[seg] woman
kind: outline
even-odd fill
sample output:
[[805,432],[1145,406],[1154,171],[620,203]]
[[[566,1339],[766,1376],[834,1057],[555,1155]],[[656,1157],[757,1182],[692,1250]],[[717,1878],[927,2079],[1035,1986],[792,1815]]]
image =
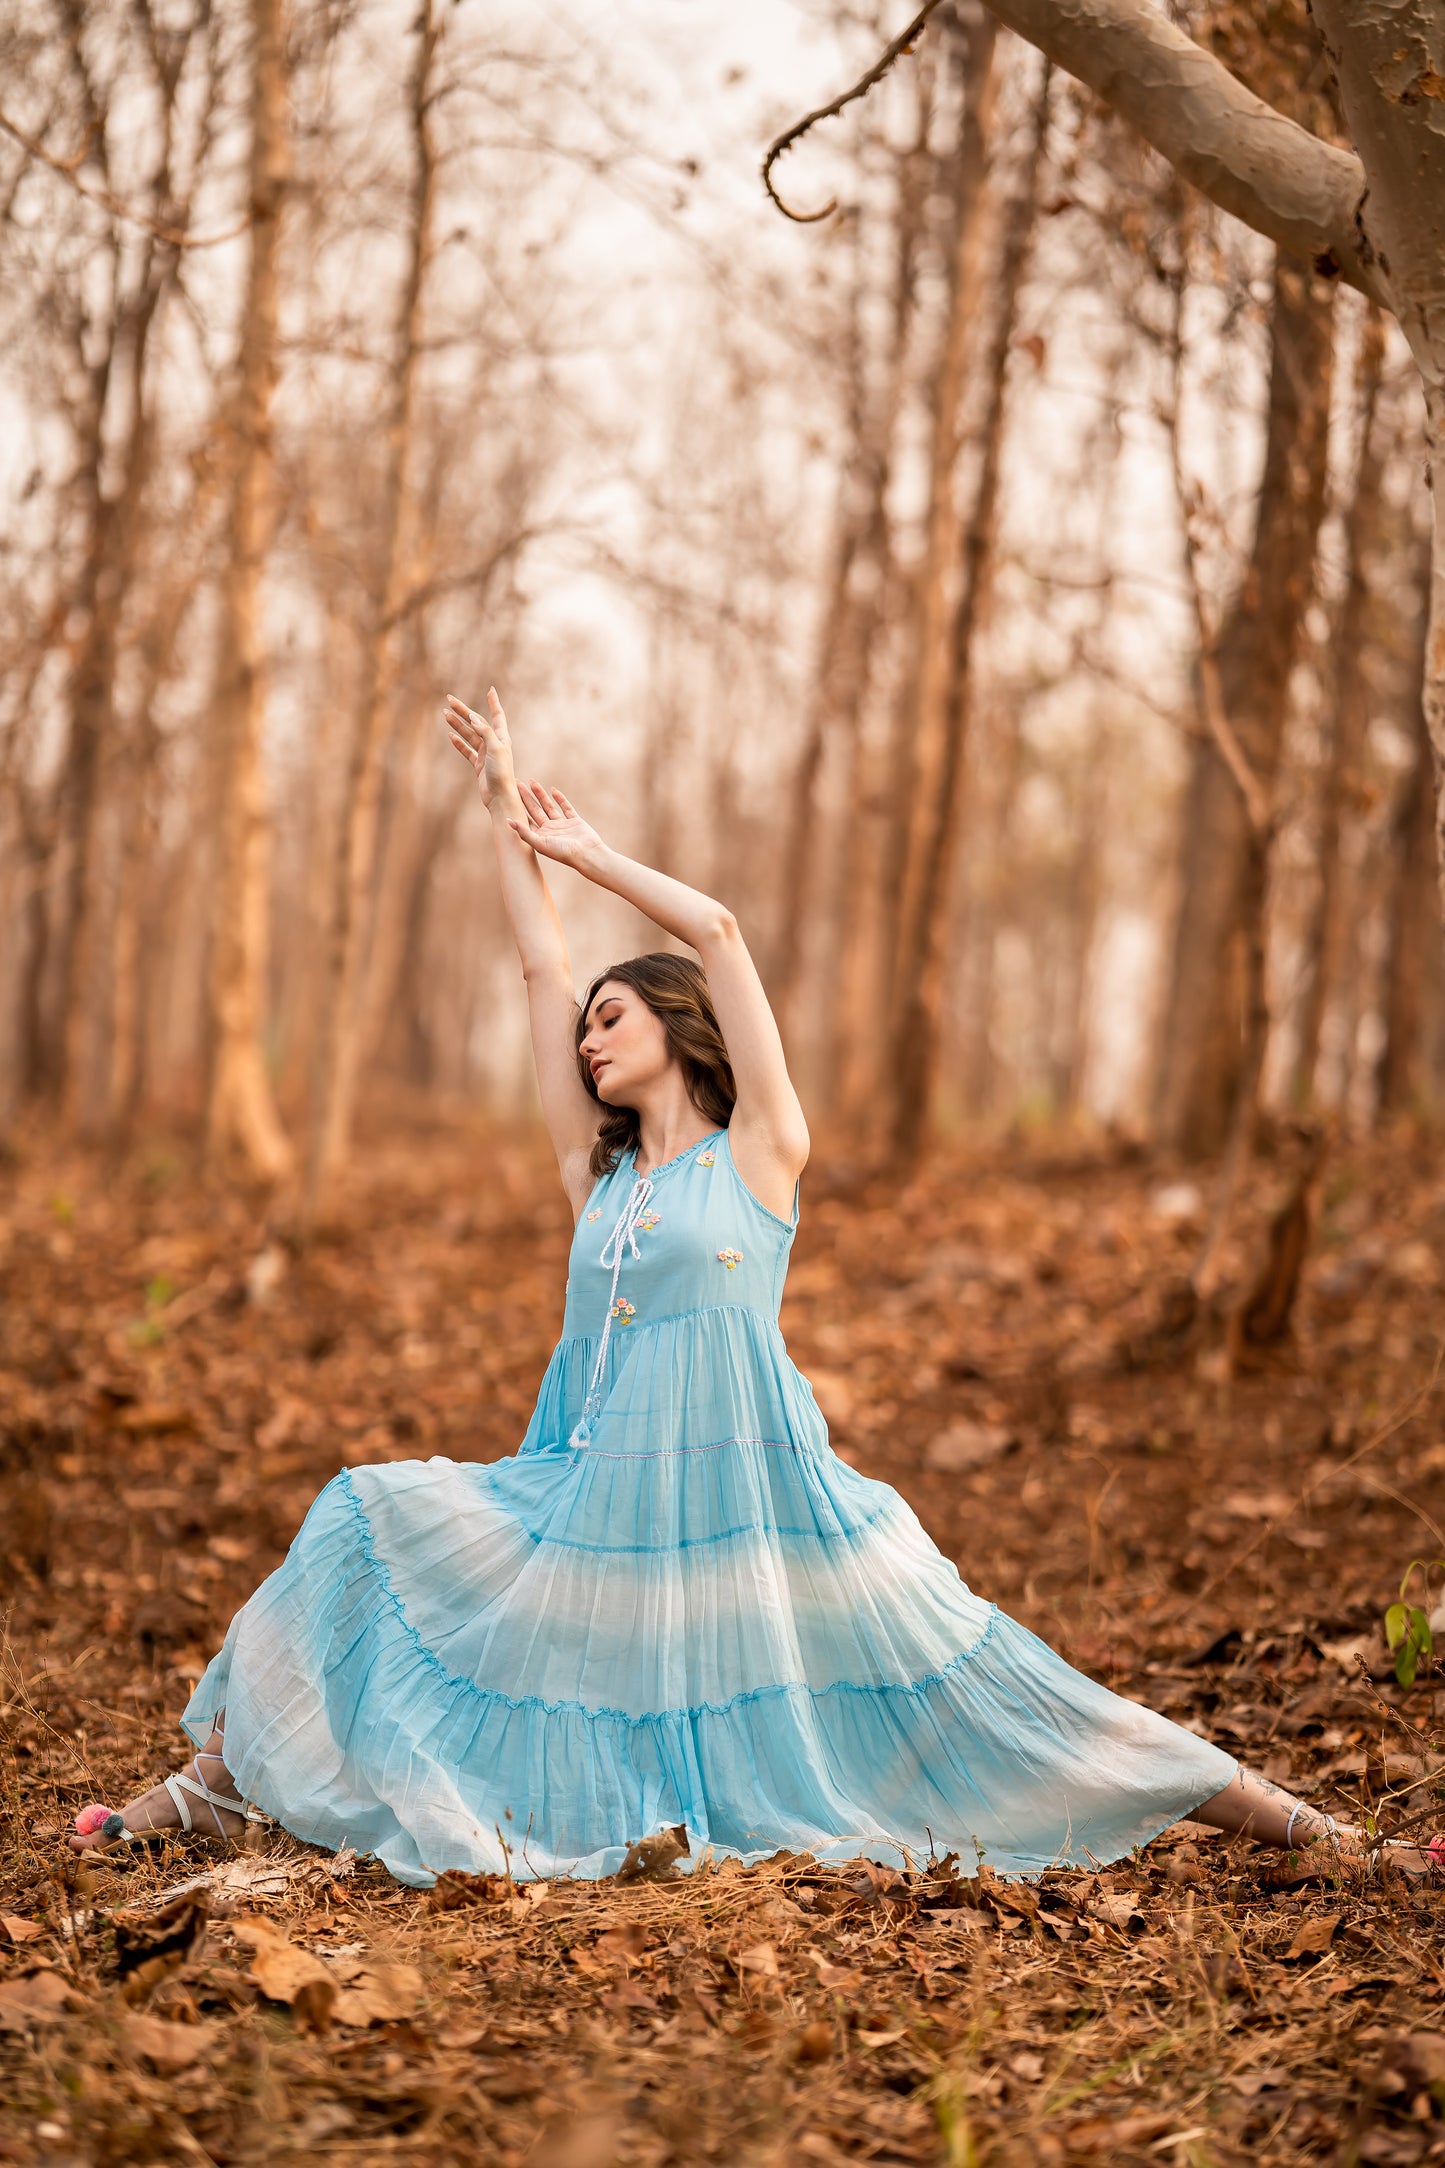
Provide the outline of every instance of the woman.
[[[471,763],[494,833],[506,906],[522,960],[542,1107],[576,1223],[564,1327],[518,1455],[493,1467],[434,1460],[344,1470],[318,1496],[286,1560],[239,1613],[182,1719],[200,1749],[186,1769],[115,1814],[97,1806],[77,1818],[76,1850],[186,1826],[235,1837],[250,1799],[301,1839],[375,1853],[400,1880],[421,1885],[446,1868],[598,1876],[616,1869],[630,1840],[684,1822],[694,1845],[749,1858],[787,1846],[834,1858],[975,1851],[1005,1875],[1119,1858],[1183,1815],[1284,1846],[1334,1830],[1331,1823],[1194,1735],[1097,1685],[964,1585],[898,1494],[836,1458],[809,1388],[788,1360],[776,1321],[809,1139],[768,1002],[733,916],[706,896],[609,850],[559,791],[517,784],[504,712],[492,691],[485,716],[449,702],[450,740]],[[564,937],[540,862],[550,857],[630,902],[701,957],[641,956],[598,977],[578,1010]]]

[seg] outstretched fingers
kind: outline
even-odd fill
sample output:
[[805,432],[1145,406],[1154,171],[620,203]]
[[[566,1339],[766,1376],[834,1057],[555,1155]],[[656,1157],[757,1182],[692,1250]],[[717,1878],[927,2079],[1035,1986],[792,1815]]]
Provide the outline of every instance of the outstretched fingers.
[[455,695],[450,695],[443,713],[443,721],[453,737],[463,740],[467,750],[484,756],[488,736],[493,727],[489,720],[473,711]]

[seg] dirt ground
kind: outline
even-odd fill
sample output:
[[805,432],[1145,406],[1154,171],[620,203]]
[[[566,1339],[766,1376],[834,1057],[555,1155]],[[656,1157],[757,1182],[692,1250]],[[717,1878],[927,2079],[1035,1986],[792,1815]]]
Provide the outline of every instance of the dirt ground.
[[[154,1860],[69,1870],[63,1834],[87,1799],[116,1800],[185,1756],[174,1718],[234,1608],[281,1556],[315,1491],[341,1464],[434,1455],[491,1460],[515,1448],[561,1316],[567,1214],[539,1142],[462,1122],[393,1125],[360,1160],[345,1226],[300,1251],[245,1194],[204,1185],[184,1144],[152,1144],[118,1167],[21,1138],[0,1175],[0,1541],[7,1587],[5,1814],[0,1894],[0,2160],[55,2164],[345,2162],[608,2168],[610,2163],[1268,2163],[1445,2161],[1445,1891],[1389,1874],[1298,1882],[1276,1855],[1179,1826],[1124,1866],[1004,1887],[970,1861],[823,1870],[802,1855],[627,1884],[452,1882],[414,1893],[365,1860],[316,1854],[273,1832],[241,1855],[178,1841]],[[1090,1670],[1335,1810],[1395,1828],[1445,1827],[1445,1728],[1429,1663],[1408,1694],[1394,1682],[1380,1623],[1410,1561],[1445,1556],[1445,1153],[1406,1133],[1327,1158],[1293,1336],[1227,1376],[1218,1336],[1153,1329],[1201,1231],[1198,1180],[1121,1150],[940,1152],[904,1188],[862,1183],[824,1152],[811,1172],[783,1325],[849,1459],[901,1487],[965,1577]],[[1254,1174],[1233,1275],[1247,1273],[1290,1167],[1285,1155]]]

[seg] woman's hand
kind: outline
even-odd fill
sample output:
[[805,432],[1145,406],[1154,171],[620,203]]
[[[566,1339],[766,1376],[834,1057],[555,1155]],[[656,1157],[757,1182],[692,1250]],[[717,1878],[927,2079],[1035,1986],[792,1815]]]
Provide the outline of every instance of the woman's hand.
[[508,826],[538,854],[586,873],[594,872],[607,849],[595,830],[578,814],[564,794],[532,781],[518,788],[527,819],[509,818]]
[[516,788],[512,746],[502,705],[494,688],[487,689],[487,715],[476,714],[456,695],[449,696],[443,719],[453,745],[468,760],[475,772],[482,804],[490,809],[495,797],[509,798]]

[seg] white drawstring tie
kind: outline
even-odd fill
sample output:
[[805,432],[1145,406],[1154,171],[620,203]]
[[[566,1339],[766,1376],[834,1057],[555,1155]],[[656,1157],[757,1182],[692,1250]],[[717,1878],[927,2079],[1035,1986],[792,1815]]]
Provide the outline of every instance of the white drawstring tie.
[[653,1189],[650,1178],[639,1176],[635,1181],[618,1220],[602,1247],[598,1260],[604,1269],[611,1265],[612,1279],[601,1339],[580,1418],[568,1440],[569,1449],[581,1449],[589,1441],[594,1420],[601,1404],[601,1382],[604,1374],[625,1250],[629,1249],[634,1260],[641,1256],[636,1237],[637,1228]]

